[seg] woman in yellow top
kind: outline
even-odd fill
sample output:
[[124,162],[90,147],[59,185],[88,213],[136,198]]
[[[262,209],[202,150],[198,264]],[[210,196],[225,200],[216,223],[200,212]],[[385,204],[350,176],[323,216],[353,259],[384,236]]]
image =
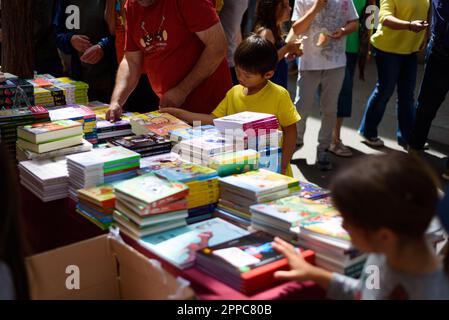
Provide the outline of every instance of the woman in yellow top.
[[414,120],[415,109],[414,94],[417,72],[417,52],[424,48],[430,5],[428,0],[380,0],[379,25],[377,31],[371,38],[371,42],[376,60],[378,75],[378,81],[367,103],[359,131],[365,137],[365,143],[375,147],[383,146],[383,142],[378,136],[377,128],[382,119],[387,104],[394,92],[396,85],[398,97],[397,102],[397,113],[398,121],[397,138],[400,145],[407,147]]

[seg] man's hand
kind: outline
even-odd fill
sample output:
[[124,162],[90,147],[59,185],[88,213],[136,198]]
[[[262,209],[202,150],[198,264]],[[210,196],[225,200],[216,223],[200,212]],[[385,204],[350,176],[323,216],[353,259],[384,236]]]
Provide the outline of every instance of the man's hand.
[[313,10],[316,12],[320,12],[327,4],[327,0],[316,0],[313,6]]
[[104,57],[104,53],[102,48],[100,45],[96,44],[97,45],[92,46],[86,50],[84,54],[81,56],[80,60],[85,63],[92,64],[96,64]]
[[113,122],[120,120],[122,113],[122,109],[120,105],[116,103],[111,103],[109,108],[107,112],[106,113],[106,120],[110,120],[108,121]]
[[346,34],[346,31],[344,27],[343,27],[339,29],[334,32],[335,33],[329,34],[330,35],[328,36],[332,38],[332,39],[339,40]]
[[73,35],[70,40],[72,46],[79,52],[84,53],[88,48],[92,47],[89,37],[88,37],[84,35]]
[[160,105],[159,103],[160,108],[169,107],[181,107],[181,106],[184,102],[187,96],[187,94],[182,90],[177,87],[174,87],[163,94],[160,99]]

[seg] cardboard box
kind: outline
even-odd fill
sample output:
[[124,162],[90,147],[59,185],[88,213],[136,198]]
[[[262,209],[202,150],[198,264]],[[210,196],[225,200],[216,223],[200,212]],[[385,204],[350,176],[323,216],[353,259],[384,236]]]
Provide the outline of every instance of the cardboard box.
[[42,300],[52,299],[59,300],[116,300],[121,299],[125,300],[170,299],[194,299],[194,293],[189,286],[189,282],[181,278],[176,278],[160,267],[159,262],[147,258],[120,240],[110,235],[103,235],[98,237],[90,239],[30,257],[26,260],[30,287],[31,299]]

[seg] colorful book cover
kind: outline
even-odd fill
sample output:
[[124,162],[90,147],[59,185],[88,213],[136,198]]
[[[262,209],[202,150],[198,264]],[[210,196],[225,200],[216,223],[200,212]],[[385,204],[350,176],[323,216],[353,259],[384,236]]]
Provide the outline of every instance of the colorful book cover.
[[40,123],[36,123],[29,125],[27,125],[19,129],[33,134],[35,135],[62,130],[75,127],[81,127],[81,124],[78,122],[70,120],[58,120],[56,121]]
[[74,104],[76,105],[67,105],[66,107],[52,110],[49,111],[50,117],[52,121],[58,120],[77,119],[96,118],[95,114],[92,110],[85,106]]
[[291,196],[266,203],[253,205],[249,208],[253,212],[268,216],[286,223],[291,227],[298,226],[303,220],[317,216],[324,213],[328,213],[333,214],[336,210],[330,207],[311,200],[301,198],[297,196]]
[[163,137],[154,133],[150,133],[145,135],[130,136],[113,139],[111,141],[112,144],[122,146],[126,148],[134,150],[136,149],[154,146],[159,145],[171,145],[171,142]]
[[234,147],[233,142],[227,140],[223,137],[219,136],[214,136],[204,135],[197,138],[181,141],[180,146],[183,153],[186,152],[188,153],[192,151],[199,153],[202,155],[211,156],[220,153],[226,152],[233,151]]
[[302,220],[299,225],[301,229],[307,231],[319,234],[325,236],[338,239],[339,240],[350,241],[349,235],[345,229],[342,226],[343,219],[336,210],[331,211],[327,212]]
[[301,189],[300,194],[301,197],[312,200],[320,199],[326,197],[330,194],[330,191],[322,188],[314,184],[301,181],[300,184]]
[[210,134],[221,135],[220,131],[215,128],[214,126],[210,125],[205,125],[203,126],[199,126],[191,128],[178,129],[170,131],[170,139],[175,142],[185,140],[187,140],[199,137],[205,134],[212,135]]
[[251,171],[241,174],[220,178],[220,182],[225,186],[228,185],[234,188],[242,190],[247,190],[256,195],[256,196],[289,188],[299,185],[299,181],[300,180],[283,175],[263,169],[260,169],[255,171]]
[[118,192],[117,197],[120,198],[120,192],[131,197],[142,203],[153,205],[150,207],[155,207],[158,203],[162,203],[164,199],[173,199],[169,202],[185,197],[188,193],[188,188],[185,184],[161,178],[151,172],[138,177],[118,183],[115,187],[116,192]]
[[140,159],[140,154],[119,146],[115,147],[100,149],[93,149],[92,151],[78,154],[71,155],[67,156],[68,163],[72,162],[86,168],[88,167],[95,166],[103,165],[105,166],[127,161],[136,160]]
[[177,162],[168,162],[162,163],[158,165],[153,165],[144,169],[148,172],[152,172],[155,174],[165,178],[169,180],[179,181],[185,183],[192,181],[199,180],[206,180],[217,176],[216,170],[203,166],[197,164],[189,163],[179,161]]
[[179,119],[167,113],[162,113],[155,111],[133,117],[132,120],[144,126],[148,130],[162,136],[169,136],[170,131],[174,130],[179,129],[191,128],[191,126]]
[[113,187],[104,185],[104,186],[82,189],[78,190],[78,196],[89,200],[103,207],[114,207],[116,198]]
[[248,235],[249,232],[219,218],[212,219],[197,223],[184,227],[171,230],[143,238],[139,243],[144,247],[148,249],[160,257],[180,268],[186,268],[194,263],[196,251],[200,250],[208,246],[213,246],[221,243]]

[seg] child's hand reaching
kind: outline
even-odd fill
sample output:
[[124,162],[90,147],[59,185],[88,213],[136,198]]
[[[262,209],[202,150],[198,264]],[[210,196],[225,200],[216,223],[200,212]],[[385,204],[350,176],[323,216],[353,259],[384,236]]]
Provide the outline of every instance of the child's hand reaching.
[[332,278],[332,273],[321,268],[313,266],[304,260],[302,256],[292,245],[277,237],[276,236],[272,245],[275,250],[283,254],[288,260],[291,270],[287,271],[278,271],[274,273],[274,277],[279,280],[298,281],[305,281],[310,280],[314,281],[319,285],[326,290],[327,289]]
[[179,118],[179,114],[182,109],[173,107],[159,107],[159,111],[162,113],[167,113],[172,115],[178,118]]
[[274,278],[281,280],[290,280],[301,281],[310,280],[311,274],[314,267],[303,259],[302,255],[294,248],[294,246],[283,240],[277,237],[275,237],[272,247],[277,251],[283,254],[287,259],[289,263],[291,270],[287,271],[278,271],[274,273]]

